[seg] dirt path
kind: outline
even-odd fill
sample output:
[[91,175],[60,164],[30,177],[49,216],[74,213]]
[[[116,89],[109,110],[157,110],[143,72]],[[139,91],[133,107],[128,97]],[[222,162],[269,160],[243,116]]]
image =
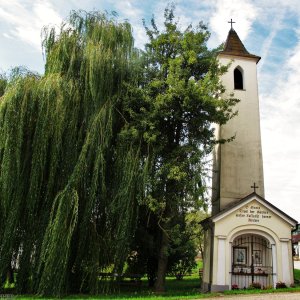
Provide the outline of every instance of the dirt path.
[[239,295],[221,296],[216,299],[232,300],[236,300],[240,299],[245,300],[289,300],[300,300],[300,292],[295,292],[297,293],[271,293],[255,295]]

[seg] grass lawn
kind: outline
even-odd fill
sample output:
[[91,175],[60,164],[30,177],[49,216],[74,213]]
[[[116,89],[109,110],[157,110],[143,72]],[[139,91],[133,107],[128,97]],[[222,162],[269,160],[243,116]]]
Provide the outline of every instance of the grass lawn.
[[[218,293],[200,294],[200,283],[198,273],[198,268],[196,268],[191,276],[185,276],[183,280],[177,280],[171,277],[168,277],[166,283],[166,292],[162,295],[156,295],[148,288],[146,279],[143,279],[141,286],[122,286],[117,290],[107,295],[88,296],[84,295],[75,295],[66,297],[62,299],[111,299],[109,300],[120,299],[127,300],[125,299],[136,300],[144,299],[151,300],[169,300],[213,298],[222,295],[245,294],[249,294],[283,292],[300,292],[300,287],[272,290],[237,290],[227,291],[223,293]],[[34,296],[16,296],[11,299],[20,299],[24,300],[35,299],[56,299],[54,298],[50,298]],[[295,280],[300,282],[300,270],[295,270]]]
[[299,282],[300,284],[300,270],[298,269],[294,269],[294,276],[295,282]]

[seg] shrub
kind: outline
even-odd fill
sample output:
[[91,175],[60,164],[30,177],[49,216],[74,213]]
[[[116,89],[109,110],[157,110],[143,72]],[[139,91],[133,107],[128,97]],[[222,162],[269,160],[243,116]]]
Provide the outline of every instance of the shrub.
[[257,282],[253,282],[248,288],[249,289],[261,289],[262,288],[261,283]]
[[232,290],[238,290],[239,289],[237,284],[233,284],[232,286]]
[[276,289],[283,288],[287,288],[286,284],[283,282],[280,281],[276,283]]
[[180,273],[176,273],[178,274],[175,274],[176,279],[178,280],[182,280],[184,275],[185,274]]
[[273,285],[269,285],[265,286],[265,288],[266,290],[273,289]]

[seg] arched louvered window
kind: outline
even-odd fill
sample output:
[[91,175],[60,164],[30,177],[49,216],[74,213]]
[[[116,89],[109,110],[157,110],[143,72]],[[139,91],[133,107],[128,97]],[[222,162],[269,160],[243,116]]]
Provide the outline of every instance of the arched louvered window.
[[238,67],[234,69],[234,89],[238,89],[242,90],[244,89],[243,84],[243,78],[242,69],[239,67]]

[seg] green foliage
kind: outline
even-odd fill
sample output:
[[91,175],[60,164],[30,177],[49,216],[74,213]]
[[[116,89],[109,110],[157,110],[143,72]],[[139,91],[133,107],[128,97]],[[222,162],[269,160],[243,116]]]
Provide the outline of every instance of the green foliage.
[[173,275],[178,279],[182,279],[186,275],[191,275],[192,271],[196,266],[195,258],[197,254],[196,246],[193,240],[193,234],[194,236],[193,228],[185,221],[184,214],[180,220],[178,217],[178,223],[172,229],[172,238],[170,242],[170,248],[168,254],[168,260],[167,273]]
[[5,75],[0,75],[0,97],[3,96],[4,93],[7,85],[7,77],[6,79]]
[[192,233],[191,235],[191,239],[198,253],[200,253],[203,258],[204,254],[204,234],[202,226],[199,223],[210,216],[209,213],[204,210],[198,209],[200,210],[193,210],[189,211],[186,215],[186,222]]
[[249,290],[254,289],[261,289],[262,287],[260,282],[253,282],[248,288]]
[[[16,290],[20,292],[60,295],[73,291],[97,292],[98,286],[98,271],[112,264],[115,270],[120,270],[127,255],[128,247],[136,222],[137,202],[143,193],[144,164],[140,155],[140,135],[128,132],[129,116],[123,107],[128,104],[129,86],[137,81],[138,52],[134,50],[130,24],[116,21],[96,12],[91,13],[73,12],[68,23],[63,24],[59,32],[52,28],[45,32],[44,47],[46,58],[46,74],[40,77],[21,68],[13,71],[0,104],[0,242],[0,274],[5,274],[12,261],[18,266]],[[0,83],[0,93],[4,88],[4,78]]]
[[[150,286],[155,282],[151,281],[156,279],[157,273],[158,248],[157,246],[159,242],[157,235],[157,219],[152,214],[145,225],[145,222],[140,222],[137,227],[135,239],[133,240],[132,251],[128,258],[128,268],[126,272],[136,274],[147,274]],[[184,276],[192,273],[192,269],[196,267],[195,257],[197,253],[195,244],[193,238],[194,234],[192,228],[186,226],[186,224],[182,218],[179,223],[172,228],[172,239],[170,242],[170,246],[168,250],[168,258],[167,273],[169,276],[178,277],[180,280]],[[142,218],[143,215],[140,209],[140,217]],[[198,274],[198,268],[195,272]]]
[[176,246],[170,245],[170,252],[168,262],[168,273],[180,280],[184,278],[184,276],[191,274],[193,268],[195,268],[196,264],[195,260],[196,252],[195,246],[188,235],[185,235],[180,237],[180,243],[178,240]]
[[294,278],[295,282],[300,283],[300,270],[298,269],[294,269]]
[[76,191],[67,189],[61,193],[59,193],[54,201],[50,218],[45,234],[41,252],[41,257],[38,272],[41,276],[39,288],[39,292],[42,294],[51,294],[54,289],[62,290],[65,279],[70,249],[70,245],[72,237],[78,218],[78,195]]

